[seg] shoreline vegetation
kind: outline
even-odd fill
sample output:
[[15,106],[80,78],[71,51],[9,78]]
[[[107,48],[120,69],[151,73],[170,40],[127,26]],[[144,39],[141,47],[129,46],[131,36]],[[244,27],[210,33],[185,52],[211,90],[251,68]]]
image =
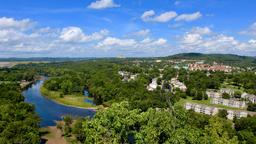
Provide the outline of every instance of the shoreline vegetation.
[[[84,100],[86,97],[81,94],[73,94],[65,95],[62,97],[60,97],[61,92],[56,91],[52,91],[48,90],[43,86],[40,89],[40,93],[41,91],[42,95],[50,99],[59,104],[66,106],[78,108],[85,109],[94,110],[95,112],[98,108],[98,106],[94,106],[88,103],[84,102]],[[90,99],[91,98],[87,98],[88,99]]]

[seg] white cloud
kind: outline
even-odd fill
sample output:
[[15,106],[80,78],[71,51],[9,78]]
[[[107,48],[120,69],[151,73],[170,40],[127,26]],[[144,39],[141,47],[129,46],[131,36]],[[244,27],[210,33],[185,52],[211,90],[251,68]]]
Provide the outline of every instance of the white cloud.
[[143,21],[147,21],[151,19],[153,15],[154,17],[155,13],[153,10],[148,10],[150,11],[146,11],[142,14],[141,18]]
[[103,40],[104,41],[98,43],[97,46],[98,48],[112,46],[124,46],[122,47],[132,46],[136,44],[136,41],[133,39],[122,39],[111,37],[107,37],[107,38]]
[[61,33],[60,38],[61,39],[66,42],[86,42],[95,40],[99,40],[103,38],[107,35],[108,35],[108,30],[102,30],[99,32],[92,33],[91,35],[85,35],[82,30],[78,27],[66,27],[65,29],[64,27]]
[[200,34],[192,34],[188,33],[184,35],[182,42],[183,43],[187,45],[196,45],[200,43],[202,39],[202,38]]
[[183,44],[190,45],[197,45],[201,43],[202,41],[203,36],[208,35],[212,33],[211,29],[207,27],[195,27],[193,28],[183,36],[182,41]]
[[163,46],[167,44],[167,40],[163,38],[160,38],[156,40],[153,40],[149,38],[146,38],[141,41],[140,42],[141,46]]
[[145,52],[158,50],[162,52],[164,52],[160,50],[164,50],[161,48],[166,48],[169,46],[167,40],[163,38],[160,38],[155,40],[148,38],[146,38],[140,41],[133,39],[123,39],[112,37],[107,37],[107,38],[97,44],[96,47],[98,49],[102,49],[106,51],[113,50],[117,50],[131,52]]
[[142,29],[142,30],[135,32],[131,35],[133,35],[137,36],[142,37],[148,36],[150,34],[150,30],[148,29]]
[[95,9],[102,9],[109,8],[117,7],[121,6],[117,4],[112,0],[96,0],[96,1],[91,3],[88,7],[88,8]]
[[141,19],[145,22],[157,22],[164,23],[169,21],[175,18],[175,21],[188,21],[186,22],[193,21],[198,19],[203,16],[202,15],[200,12],[197,12],[189,14],[183,14],[179,15],[174,11],[165,12],[159,15],[156,15],[155,11],[153,10],[148,10],[150,11],[146,11],[142,14]]
[[159,38],[159,39],[153,42],[152,45],[160,45],[158,46],[165,45],[167,42],[167,40],[162,38]]
[[254,45],[256,45],[256,40],[252,39],[247,42]]
[[194,12],[196,13],[186,14],[182,14],[175,18],[177,19],[174,20],[179,21],[187,21],[187,22],[196,20],[200,18],[201,16],[202,18],[202,14],[199,12]]
[[211,29],[208,27],[195,27],[194,29],[193,27],[190,33],[194,33],[202,35],[208,35],[212,33]]
[[255,55],[256,53],[256,40],[251,39],[247,42],[242,42],[236,39],[235,38],[235,37],[217,33],[212,32],[212,30],[206,27],[195,27],[197,28],[192,28],[189,32],[185,33],[178,44],[182,51],[210,53],[231,53],[238,54]]
[[256,22],[255,22],[251,25],[250,26],[247,30],[242,31],[241,34],[250,35],[252,36],[256,36]]
[[0,29],[15,29],[24,30],[32,27],[35,23],[36,22],[34,22],[29,19],[16,20],[12,18],[2,17],[0,19]]
[[152,10],[148,11],[147,11],[142,14],[141,19],[146,22],[160,22],[162,23],[167,22],[176,17],[177,15],[177,13],[173,11],[165,12],[157,16],[155,16],[155,12]]
[[[14,56],[18,57],[25,56],[68,56],[72,57],[77,56],[115,56],[121,54],[128,56],[148,56],[167,55],[172,53],[185,52],[223,53],[230,53],[256,56],[256,39],[252,38],[246,41],[241,41],[230,35],[226,35],[215,32],[208,27],[195,27],[185,33],[179,37],[180,39],[172,44],[166,38],[149,38],[150,29],[143,29],[133,33],[142,36],[142,39],[138,37],[122,38],[113,36],[108,36],[108,30],[104,30],[87,34],[79,27],[52,28],[50,27],[38,27],[33,21],[26,19],[17,20],[13,18],[1,18],[0,25],[0,57]],[[152,18],[156,18],[155,14]],[[250,27],[253,28],[254,24]]]
[[177,16],[177,13],[173,11],[169,11],[171,12],[166,12],[161,14],[161,15],[155,17],[153,20],[157,22],[168,22],[169,21]]

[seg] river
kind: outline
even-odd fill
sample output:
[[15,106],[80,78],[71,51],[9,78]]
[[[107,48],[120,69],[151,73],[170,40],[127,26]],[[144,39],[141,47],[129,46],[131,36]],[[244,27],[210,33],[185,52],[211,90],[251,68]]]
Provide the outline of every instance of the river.
[[52,126],[56,125],[55,121],[61,120],[63,116],[68,115],[74,117],[85,117],[87,116],[92,117],[95,113],[95,111],[88,109],[84,109],[66,106],[59,104],[41,95],[40,88],[42,85],[44,81],[45,80],[39,80],[30,87],[24,91],[23,90],[23,95],[25,98],[25,102],[33,104],[35,106],[35,110],[38,115],[39,115],[41,119],[40,126],[43,127]]

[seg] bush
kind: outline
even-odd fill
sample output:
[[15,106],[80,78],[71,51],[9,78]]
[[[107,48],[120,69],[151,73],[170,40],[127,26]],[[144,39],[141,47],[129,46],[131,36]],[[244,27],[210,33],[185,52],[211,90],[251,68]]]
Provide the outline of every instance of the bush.
[[222,109],[220,111],[219,109],[218,116],[218,117],[225,118],[226,119],[228,114],[227,111],[228,110]]
[[58,121],[56,126],[58,130],[59,129],[62,130],[62,124],[59,122]]
[[59,97],[62,98],[64,98],[64,94],[62,92]]
[[227,93],[223,93],[222,98],[226,99],[230,99],[230,95]]
[[235,91],[234,96],[236,98],[241,98],[241,92],[239,91]]
[[247,109],[248,111],[252,111],[256,112],[256,104],[250,103],[249,102]]

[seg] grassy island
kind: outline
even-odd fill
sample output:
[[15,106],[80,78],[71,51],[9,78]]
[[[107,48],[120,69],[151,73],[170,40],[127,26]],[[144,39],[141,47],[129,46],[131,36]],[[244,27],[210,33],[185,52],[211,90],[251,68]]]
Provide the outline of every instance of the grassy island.
[[49,98],[50,99],[51,99],[60,104],[66,105],[69,106],[77,107],[82,108],[90,108],[94,109],[97,107],[85,102],[84,100],[87,99],[93,99],[91,98],[86,97],[81,94],[75,94],[63,95],[63,97],[61,96],[61,92],[57,91],[51,91],[47,89],[43,86],[42,86],[40,90],[42,94],[43,95]]

